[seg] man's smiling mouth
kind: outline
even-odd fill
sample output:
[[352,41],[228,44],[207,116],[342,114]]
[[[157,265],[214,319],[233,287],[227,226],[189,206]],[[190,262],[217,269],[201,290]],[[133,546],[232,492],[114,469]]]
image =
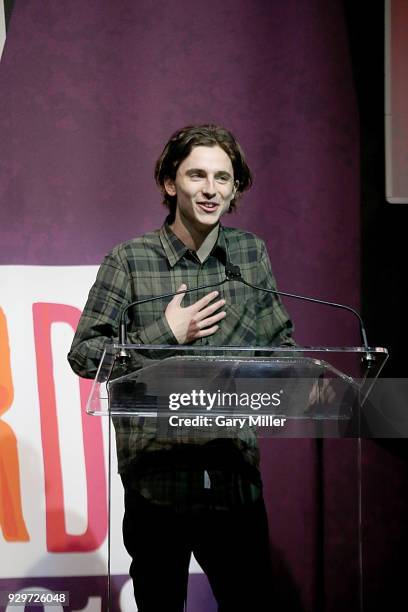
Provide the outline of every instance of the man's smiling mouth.
[[206,202],[197,202],[197,205],[202,209],[208,212],[211,212],[218,208],[219,204],[218,203]]

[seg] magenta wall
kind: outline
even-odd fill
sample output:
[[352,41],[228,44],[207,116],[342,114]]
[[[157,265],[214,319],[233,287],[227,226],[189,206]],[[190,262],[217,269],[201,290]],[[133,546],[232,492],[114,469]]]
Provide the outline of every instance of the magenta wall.
[[[208,1],[204,6],[194,2],[142,2],[80,1],[38,3],[31,1],[16,3],[1,66],[1,132],[2,192],[0,258],[5,263],[98,263],[113,244],[160,225],[164,215],[152,177],[153,164],[170,132],[187,123],[212,121],[228,126],[241,140],[255,174],[255,185],[242,204],[240,213],[227,219],[228,223],[256,231],[266,239],[281,288],[359,304],[358,122],[341,5],[340,1],[252,2],[245,0]],[[347,343],[355,339],[355,322],[345,316],[291,303],[300,343]],[[333,325],[333,316],[340,321],[341,326]]]
[[[226,218],[225,223],[250,229],[266,239],[279,288],[360,306],[358,120],[341,1],[303,0],[280,2],[233,0],[198,2],[72,0],[68,2],[17,0],[2,60],[0,76],[1,107],[0,120],[0,264],[97,264],[114,244],[161,225],[165,214],[152,177],[154,163],[170,133],[184,124],[209,121],[227,126],[238,136],[254,172],[255,184],[237,215]],[[280,441],[263,448],[263,464],[272,540],[285,601],[294,609],[314,611],[317,594],[316,559],[316,452],[313,440]],[[355,518],[355,503],[347,497],[349,481],[355,478],[355,443],[326,444],[326,563],[333,610],[352,609],[350,602],[352,543],[355,533],[344,524],[344,516]],[[356,323],[346,314],[285,302],[295,320],[299,344],[342,345],[359,343]]]

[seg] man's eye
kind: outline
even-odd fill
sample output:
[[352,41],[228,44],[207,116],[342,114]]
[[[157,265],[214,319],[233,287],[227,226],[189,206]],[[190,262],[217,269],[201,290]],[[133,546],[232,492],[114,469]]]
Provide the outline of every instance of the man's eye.
[[219,182],[223,183],[227,183],[229,181],[229,177],[225,176],[220,176],[215,179]]

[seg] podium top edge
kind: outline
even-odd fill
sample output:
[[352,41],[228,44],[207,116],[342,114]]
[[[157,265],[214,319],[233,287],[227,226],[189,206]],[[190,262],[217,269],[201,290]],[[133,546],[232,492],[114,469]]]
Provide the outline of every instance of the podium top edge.
[[106,345],[104,349],[112,348],[113,350],[130,349],[181,351],[189,352],[194,351],[212,352],[231,351],[248,352],[252,351],[275,352],[291,352],[295,353],[300,352],[335,352],[374,353],[388,355],[388,349],[384,347],[365,347],[361,346],[345,347],[339,347],[291,346],[249,346],[247,347],[230,345],[226,346],[200,345],[177,345],[129,344],[110,343]]

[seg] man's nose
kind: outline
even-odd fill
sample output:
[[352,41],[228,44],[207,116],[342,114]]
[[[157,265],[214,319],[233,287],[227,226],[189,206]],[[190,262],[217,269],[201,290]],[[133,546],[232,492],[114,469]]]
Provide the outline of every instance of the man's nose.
[[216,193],[214,178],[208,177],[207,176],[203,190],[203,195],[208,199],[215,197]]

